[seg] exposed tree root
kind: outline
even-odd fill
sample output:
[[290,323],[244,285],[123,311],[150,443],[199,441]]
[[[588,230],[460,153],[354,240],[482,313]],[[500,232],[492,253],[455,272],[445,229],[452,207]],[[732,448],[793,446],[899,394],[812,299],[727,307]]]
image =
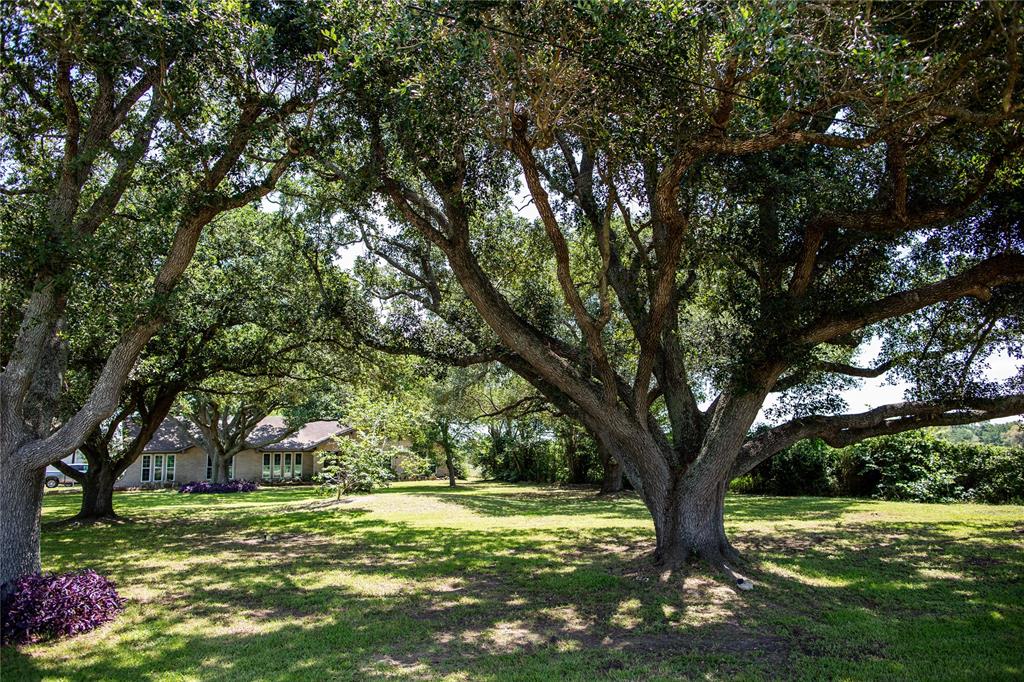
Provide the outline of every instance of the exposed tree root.
[[669,553],[657,551],[652,556],[652,563],[658,568],[662,569],[661,581],[666,582],[678,571],[686,569],[689,564],[700,562],[714,571],[724,576],[729,585],[735,589],[746,591],[753,588],[753,583],[744,575],[737,572],[739,566],[746,563],[741,554],[726,541],[717,550],[691,551],[680,551]]
[[744,565],[748,563],[744,556],[729,543],[727,539],[722,543],[721,550],[722,554],[726,561],[735,565]]
[[122,525],[131,522],[131,519],[114,513],[102,515],[91,515],[83,516],[79,514],[74,516],[45,523],[42,527],[52,529],[89,526],[99,524],[107,524]]

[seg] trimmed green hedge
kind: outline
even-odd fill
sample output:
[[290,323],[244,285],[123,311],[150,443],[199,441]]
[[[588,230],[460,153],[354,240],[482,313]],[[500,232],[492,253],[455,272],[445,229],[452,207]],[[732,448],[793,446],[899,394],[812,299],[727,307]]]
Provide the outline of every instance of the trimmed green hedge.
[[928,432],[909,432],[902,434],[876,438],[842,449],[830,448],[819,440],[803,441],[782,452],[731,483],[731,490],[738,492],[784,495],[846,496],[929,502],[972,501],[986,503],[1024,503],[1024,449],[943,440]]

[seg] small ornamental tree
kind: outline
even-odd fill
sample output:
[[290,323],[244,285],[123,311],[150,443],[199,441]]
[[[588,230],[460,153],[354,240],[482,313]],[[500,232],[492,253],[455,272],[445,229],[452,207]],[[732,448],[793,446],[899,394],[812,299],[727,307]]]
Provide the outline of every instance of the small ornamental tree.
[[349,493],[369,493],[376,487],[386,486],[394,477],[391,467],[391,459],[397,450],[382,441],[376,441],[372,439],[342,437],[337,440],[337,451],[323,454],[317,479],[320,484],[320,492],[327,494],[334,493],[337,501]]

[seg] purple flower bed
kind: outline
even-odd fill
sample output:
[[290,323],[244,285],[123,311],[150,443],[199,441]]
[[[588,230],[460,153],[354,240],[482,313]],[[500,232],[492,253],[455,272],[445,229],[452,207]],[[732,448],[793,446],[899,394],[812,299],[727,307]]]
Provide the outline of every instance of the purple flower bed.
[[3,586],[0,626],[0,641],[3,645],[24,644],[84,633],[114,619],[123,609],[124,603],[109,580],[91,569],[63,574],[25,575]]
[[259,487],[257,482],[253,481],[239,480],[233,480],[222,483],[214,483],[206,481],[190,482],[181,485],[178,490],[179,493],[197,494],[214,493],[233,493],[250,492],[254,491]]

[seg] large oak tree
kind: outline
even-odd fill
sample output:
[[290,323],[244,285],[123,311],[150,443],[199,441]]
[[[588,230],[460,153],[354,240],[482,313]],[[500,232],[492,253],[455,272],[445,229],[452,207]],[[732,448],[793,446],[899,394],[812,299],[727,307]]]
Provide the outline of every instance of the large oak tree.
[[[93,2],[70,0],[58,3],[18,2],[6,5],[0,33],[0,105],[3,109],[3,243],[19,245],[4,252],[31,253],[31,258],[5,262],[0,387],[0,502],[2,509],[0,583],[39,570],[39,516],[44,466],[73,452],[118,405],[120,390],[143,348],[166,319],[166,311],[204,228],[220,215],[262,199],[303,152],[303,137],[315,112],[318,65],[303,58],[316,49],[315,40],[303,42],[274,25],[291,26],[290,19],[260,5],[243,8],[231,2],[150,3],[141,1]],[[80,406],[65,419],[58,418],[66,351],[63,329],[68,298],[79,283],[81,267],[111,218],[123,213],[133,188],[145,181],[163,189],[162,202],[149,208],[173,229],[138,315],[120,329],[96,381]]]
[[[310,301],[316,300],[315,268],[327,265],[310,261],[301,234],[283,210],[272,214],[248,207],[221,217],[204,234],[167,313],[167,320],[142,351],[136,367],[125,384],[118,408],[88,436],[80,448],[90,466],[84,473],[58,462],[54,465],[83,485],[82,507],[75,520],[115,517],[113,489],[119,477],[141,454],[165,418],[181,405],[180,397],[191,392],[193,405],[242,391],[249,406],[261,402],[269,412],[276,402],[251,399],[256,395],[292,396],[295,405],[308,403],[306,386],[328,374],[344,379],[337,363],[352,367],[351,359],[335,350],[344,340],[335,325],[326,324]],[[92,269],[105,275],[91,285],[78,288],[70,299],[67,320],[69,355],[65,400],[73,410],[92,387],[114,342],[122,317],[131,316],[130,300],[143,295],[158,256],[159,240],[146,239],[142,225],[132,219],[111,230],[112,243],[130,242],[135,248],[102,250],[104,261],[118,261],[117,266]],[[223,458],[214,453],[214,477],[220,475]],[[123,275],[112,287],[112,271]],[[109,312],[105,317],[94,314],[103,308]],[[285,384],[300,390],[281,391]]]
[[[799,439],[819,437],[834,445],[925,426],[976,421],[1024,412],[1021,377],[1000,384],[984,380],[983,360],[999,350],[1020,357],[1024,237],[1020,220],[1024,110],[1020,81],[1021,6],[1013,3],[714,5],[680,2],[610,5],[535,2],[493,7],[334,4],[337,26],[378,26],[342,48],[361,52],[358,67],[334,74],[359,114],[339,121],[340,145],[321,156],[320,177],[340,184],[323,193],[347,218],[330,224],[364,233],[394,276],[377,309],[399,322],[400,344],[422,355],[446,354],[458,364],[497,358],[587,427],[618,460],[654,518],[657,560],[673,566],[696,555],[731,574],[738,556],[723,531],[723,502],[729,481]],[[836,393],[853,379],[887,374],[912,381],[908,401],[848,414]],[[521,182],[539,220],[515,218],[515,187]],[[877,365],[859,366],[856,354],[872,338],[882,339]],[[779,396],[769,428],[751,428],[772,395]],[[571,318],[551,313],[552,294]]]

